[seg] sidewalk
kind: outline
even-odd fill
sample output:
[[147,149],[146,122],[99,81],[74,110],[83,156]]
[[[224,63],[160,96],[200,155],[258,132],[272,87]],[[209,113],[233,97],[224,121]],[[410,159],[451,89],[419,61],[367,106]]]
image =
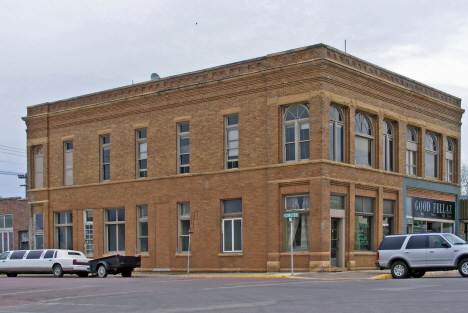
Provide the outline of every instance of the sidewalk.
[[[171,276],[189,278],[273,278],[296,279],[304,279],[330,281],[337,280],[375,280],[392,279],[390,272],[390,270],[359,270],[357,271],[329,272],[298,272],[291,276],[289,272],[273,273],[242,273],[238,272],[230,273],[191,273],[188,275],[185,273],[171,273],[149,272],[133,272],[132,275],[138,277],[166,277]],[[440,277],[460,277],[458,271],[442,271],[438,272],[427,272],[423,278]]]

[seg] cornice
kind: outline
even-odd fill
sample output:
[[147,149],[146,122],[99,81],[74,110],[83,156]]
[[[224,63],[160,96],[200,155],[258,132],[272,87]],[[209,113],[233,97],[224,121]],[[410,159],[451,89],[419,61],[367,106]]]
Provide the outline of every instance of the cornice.
[[305,47],[272,54],[257,58],[219,66],[194,72],[186,73],[128,86],[121,87],[63,100],[31,106],[27,108],[28,112],[27,117],[67,110],[74,108],[105,103],[117,100],[128,99],[134,97],[161,93],[223,80],[235,78],[302,63],[306,63],[316,60],[325,59],[345,67],[364,73],[369,76],[383,80],[420,95],[440,101],[455,107],[461,108],[461,100],[448,94],[377,66],[323,44]]

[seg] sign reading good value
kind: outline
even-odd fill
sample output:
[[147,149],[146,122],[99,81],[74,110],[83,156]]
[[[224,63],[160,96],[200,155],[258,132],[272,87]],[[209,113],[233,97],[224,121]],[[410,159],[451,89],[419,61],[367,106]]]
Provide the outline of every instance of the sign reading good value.
[[299,217],[299,214],[297,213],[284,213],[284,218],[288,218]]
[[419,217],[423,218],[446,219],[451,220],[455,220],[455,202],[446,201],[431,199],[413,197],[412,205],[413,217],[414,219]]

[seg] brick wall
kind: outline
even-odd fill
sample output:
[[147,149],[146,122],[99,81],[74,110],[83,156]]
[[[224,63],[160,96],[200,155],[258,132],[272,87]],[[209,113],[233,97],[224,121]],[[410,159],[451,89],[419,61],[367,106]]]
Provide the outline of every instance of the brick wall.
[[13,238],[14,242],[13,245],[13,249],[19,249],[19,232],[24,231],[29,232],[29,227],[30,219],[28,207],[27,199],[23,199],[19,198],[0,198],[0,216],[5,215],[13,215]]

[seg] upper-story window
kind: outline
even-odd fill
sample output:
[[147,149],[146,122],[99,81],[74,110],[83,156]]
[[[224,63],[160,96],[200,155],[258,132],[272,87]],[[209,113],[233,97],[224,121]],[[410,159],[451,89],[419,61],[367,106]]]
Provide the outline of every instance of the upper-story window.
[[225,143],[226,141],[225,150],[225,169],[234,169],[239,167],[238,160],[239,151],[238,147],[239,135],[238,115],[231,115],[225,117]]
[[417,131],[415,128],[411,127],[407,127],[406,138],[407,139],[406,146],[406,174],[413,175],[417,176],[417,160],[418,140]]
[[177,125],[178,133],[178,173],[183,174],[190,173],[189,157],[190,157],[189,151],[190,135],[189,129],[190,124],[188,123],[181,123]]
[[373,163],[373,156],[374,134],[372,126],[372,119],[368,116],[362,113],[357,113],[355,119],[355,165],[362,165],[372,167]]
[[67,186],[73,185],[73,141],[68,141],[64,142],[64,185]]
[[438,178],[438,152],[439,152],[437,135],[430,133],[426,133],[425,140],[425,176],[427,177]]
[[330,160],[340,162],[344,162],[344,115],[342,109],[333,105],[330,108]]
[[33,188],[37,189],[39,188],[43,188],[43,148],[42,146],[38,146],[33,149],[34,153],[34,159],[33,163],[34,171],[34,184]]
[[284,147],[283,156],[284,162],[289,162],[305,160],[309,160],[309,112],[307,106],[302,104],[293,106],[286,109],[284,114],[283,129]]
[[136,146],[137,152],[136,150],[137,160],[136,165],[137,169],[137,173],[136,178],[142,178],[147,177],[147,131],[146,129],[136,130]]
[[445,153],[446,157],[446,165],[445,180],[448,182],[454,182],[453,171],[454,165],[453,167],[454,161],[454,141],[451,139],[447,138],[446,141],[446,149]]
[[394,130],[393,123],[385,120],[383,123],[383,170],[393,172],[394,170]]
[[100,137],[101,153],[101,174],[100,172],[101,177],[101,181],[109,181],[110,179],[110,135],[104,135]]

